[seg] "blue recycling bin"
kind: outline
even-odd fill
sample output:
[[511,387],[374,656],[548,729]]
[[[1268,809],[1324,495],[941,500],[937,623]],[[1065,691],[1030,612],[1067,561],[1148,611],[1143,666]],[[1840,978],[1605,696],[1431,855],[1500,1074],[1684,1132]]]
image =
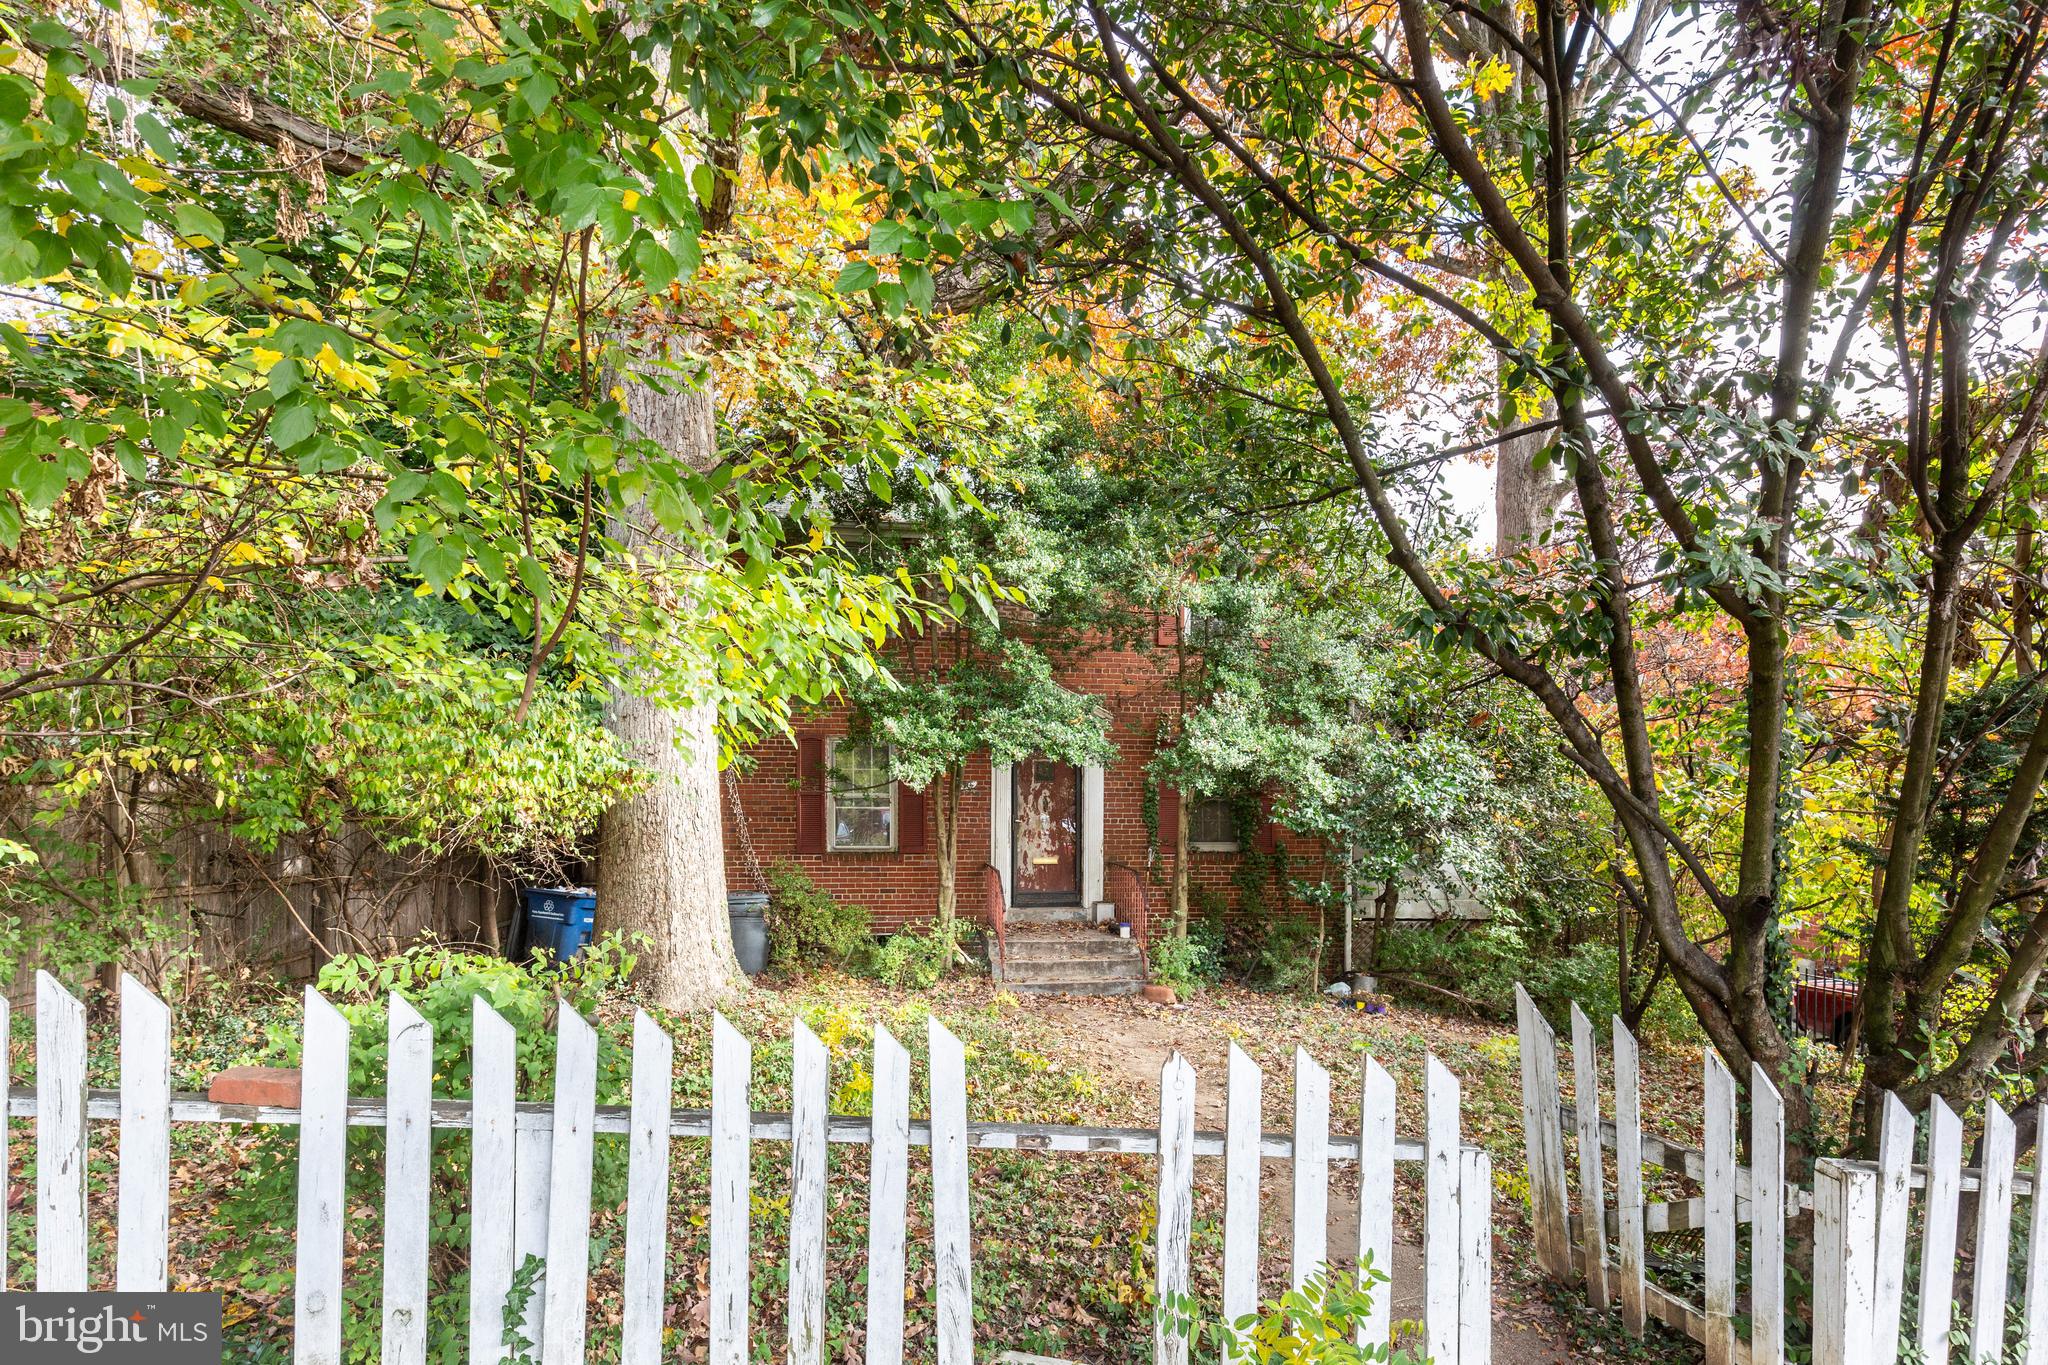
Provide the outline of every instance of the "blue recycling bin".
[[594,928],[596,897],[588,888],[524,888],[523,893],[525,905],[525,944],[529,955],[543,948],[557,961],[569,961],[590,941]]

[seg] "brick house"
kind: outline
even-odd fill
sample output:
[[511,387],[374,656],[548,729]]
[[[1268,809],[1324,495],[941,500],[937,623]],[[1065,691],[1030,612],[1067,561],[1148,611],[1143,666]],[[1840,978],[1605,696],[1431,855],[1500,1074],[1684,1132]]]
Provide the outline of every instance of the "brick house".
[[[1120,916],[1157,928],[1170,912],[1175,830],[1181,793],[1157,791],[1157,840],[1148,825],[1145,768],[1155,754],[1162,721],[1181,704],[1175,678],[1192,661],[1180,644],[1181,621],[1160,621],[1148,646],[1104,645],[1066,655],[1055,668],[1061,685],[1099,698],[1109,716],[1116,760],[1098,768],[1039,762],[992,766],[985,754],[970,762],[963,778],[957,875],[959,914],[979,922],[996,887],[1009,926],[1071,926],[1085,924],[1097,903],[1114,902]],[[888,756],[853,736],[851,711],[844,705],[810,709],[794,721],[795,743],[779,736],[756,746],[725,793],[726,879],[734,889],[754,886],[733,794],[760,864],[793,863],[826,892],[868,908],[878,935],[926,921],[937,911],[937,840],[926,795],[883,779]],[[1244,857],[1227,803],[1199,799],[1190,816],[1190,903],[1238,909],[1237,875]],[[1327,863],[1322,846],[1269,823],[1252,836],[1259,851],[1286,849],[1296,876]]]

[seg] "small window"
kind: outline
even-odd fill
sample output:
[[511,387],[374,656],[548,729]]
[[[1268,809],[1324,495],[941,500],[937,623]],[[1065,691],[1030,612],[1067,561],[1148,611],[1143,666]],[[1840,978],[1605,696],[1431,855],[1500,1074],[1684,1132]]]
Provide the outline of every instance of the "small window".
[[1191,846],[1197,849],[1211,851],[1238,851],[1239,847],[1234,808],[1229,801],[1219,798],[1206,798],[1197,802],[1191,811],[1189,837]]
[[827,826],[833,851],[890,851],[896,847],[896,785],[889,772],[889,751],[886,745],[837,739],[830,744]]
[[1187,608],[1183,627],[1188,644],[1197,647],[1212,647],[1221,643],[1227,635],[1227,622],[1221,617],[1212,614],[1196,612]]

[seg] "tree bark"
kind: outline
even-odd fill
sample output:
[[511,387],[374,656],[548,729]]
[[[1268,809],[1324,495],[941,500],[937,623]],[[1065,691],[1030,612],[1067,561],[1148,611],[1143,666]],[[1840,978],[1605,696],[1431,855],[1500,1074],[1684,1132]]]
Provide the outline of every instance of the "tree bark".
[[957,913],[957,864],[959,800],[957,772],[940,776],[933,784],[938,862],[938,896],[936,928],[941,935],[950,936],[953,931]]
[[[282,139],[295,145],[309,158],[319,160],[326,172],[347,177],[368,168],[375,149],[367,142],[257,94],[253,88],[200,84],[163,69],[144,56],[130,52],[116,66],[86,65],[81,75],[110,86],[137,79],[154,82],[152,97],[192,118],[244,138],[262,147],[276,148]],[[25,46],[40,55],[48,55],[50,45],[31,36]],[[74,32],[73,44],[85,41]],[[309,163],[301,158],[299,169]]]
[[[741,983],[727,915],[715,704],[672,708],[630,684],[612,686],[603,721],[629,759],[651,776],[646,789],[614,805],[600,817],[596,884],[599,930],[641,937],[634,979],[654,1003],[689,1012],[710,1006]],[[709,380],[663,395],[623,374],[628,418],[637,432],[694,468],[706,468],[716,459],[715,418]],[[644,500],[615,509],[610,533],[636,560],[641,574],[659,575],[665,550],[649,530],[654,520]]]
[[[1552,439],[1552,431],[1546,428],[1500,441],[1497,447],[1495,466],[1495,555],[1504,558],[1544,542],[1571,487],[1554,463],[1537,469],[1534,458]],[[1504,388],[1499,389],[1498,429],[1508,431],[1521,424]],[[1537,421],[1555,418],[1554,405],[1546,400]],[[1497,364],[1504,372],[1508,362],[1502,357]]]
[[1383,946],[1393,925],[1398,908],[1400,896],[1398,877],[1388,877],[1375,901],[1375,909],[1366,954],[1366,972],[1376,975]]

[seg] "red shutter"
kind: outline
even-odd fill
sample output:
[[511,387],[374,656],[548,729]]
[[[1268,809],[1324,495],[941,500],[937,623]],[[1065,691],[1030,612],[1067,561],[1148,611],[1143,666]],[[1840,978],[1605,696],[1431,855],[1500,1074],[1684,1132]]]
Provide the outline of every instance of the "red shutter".
[[1272,799],[1268,796],[1262,796],[1259,805],[1259,826],[1255,838],[1256,849],[1261,853],[1270,855],[1277,850],[1278,838],[1278,827],[1272,819]]
[[1176,847],[1180,805],[1180,793],[1175,788],[1161,787],[1158,794],[1158,817],[1160,850],[1162,857],[1171,858]]
[[821,737],[799,738],[797,764],[798,780],[795,852],[799,854],[821,854],[826,851],[825,810],[825,740]]
[[924,854],[927,850],[927,803],[925,794],[899,781],[897,789],[898,852],[904,854]]

